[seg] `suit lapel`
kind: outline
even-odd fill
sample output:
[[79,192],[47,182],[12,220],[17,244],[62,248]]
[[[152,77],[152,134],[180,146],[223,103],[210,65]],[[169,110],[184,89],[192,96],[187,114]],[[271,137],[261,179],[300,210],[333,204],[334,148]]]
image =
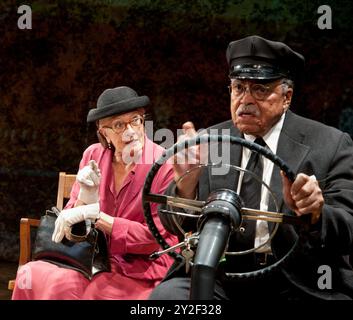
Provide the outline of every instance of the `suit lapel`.
[[[276,154],[287,163],[288,167],[292,169],[295,174],[297,174],[301,164],[307,155],[311,148],[304,144],[303,144],[305,136],[302,129],[295,119],[295,116],[292,112],[288,111],[284,122],[282,130],[280,135]],[[283,212],[284,206],[284,202],[282,192],[282,181],[279,167],[275,165],[273,169],[270,186],[278,202],[280,212]],[[268,211],[276,211],[273,201],[270,201]],[[270,229],[272,229],[273,225],[271,222]]]

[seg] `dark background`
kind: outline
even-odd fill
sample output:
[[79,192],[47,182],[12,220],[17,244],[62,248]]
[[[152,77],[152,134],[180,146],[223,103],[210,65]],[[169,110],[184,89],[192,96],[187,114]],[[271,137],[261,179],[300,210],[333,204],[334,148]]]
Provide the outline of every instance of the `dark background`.
[[[154,129],[167,127],[175,131],[187,120],[192,120],[197,128],[206,127],[229,118],[229,101],[225,50],[230,41],[253,34],[286,43],[306,57],[306,71],[303,83],[296,91],[292,109],[303,115],[339,128],[353,135],[353,44],[352,35],[353,5],[351,1],[289,1],[237,0],[93,1],[5,1],[0,4],[0,155],[0,260],[16,261],[18,257],[20,216],[40,217],[46,209],[55,204],[58,175],[59,171],[76,172],[83,150],[96,140],[94,127],[85,122],[88,110],[94,107],[98,96],[104,89],[122,85],[132,86],[139,94],[147,94],[152,100],[150,112],[154,121]],[[17,8],[22,4],[30,5],[33,13],[32,30],[20,30],[17,26],[18,15]],[[319,5],[330,4],[332,11],[332,30],[320,30],[317,25]],[[324,149],[326,141],[318,141]]]

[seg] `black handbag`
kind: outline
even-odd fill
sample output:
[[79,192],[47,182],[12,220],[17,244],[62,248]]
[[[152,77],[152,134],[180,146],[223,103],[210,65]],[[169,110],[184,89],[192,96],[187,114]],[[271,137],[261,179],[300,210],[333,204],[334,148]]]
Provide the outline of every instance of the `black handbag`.
[[84,221],[73,226],[72,231],[74,241],[63,238],[62,242],[56,243],[52,241],[52,236],[55,226],[57,215],[60,211],[53,206],[52,211],[47,210],[45,215],[41,217],[40,223],[37,231],[33,253],[33,260],[43,260],[65,268],[73,269],[83,274],[86,278],[91,279],[96,274],[100,272],[110,272],[110,265],[106,238],[103,232],[97,229],[92,226],[89,233],[86,236],[86,225]]

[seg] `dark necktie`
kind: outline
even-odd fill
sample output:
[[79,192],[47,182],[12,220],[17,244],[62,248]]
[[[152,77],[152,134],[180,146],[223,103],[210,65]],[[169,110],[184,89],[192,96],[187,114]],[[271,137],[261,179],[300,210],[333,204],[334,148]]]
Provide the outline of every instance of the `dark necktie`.
[[[260,209],[261,191],[261,183],[256,180],[252,175],[245,173],[242,182],[240,195],[244,202],[245,207],[256,209]],[[263,162],[262,158],[259,153],[255,152],[251,152],[251,155],[246,167],[246,169],[253,173],[262,180],[263,170]],[[266,144],[262,138],[257,138],[254,142],[264,147]]]
[[[258,181],[249,173],[244,173],[241,186],[240,196],[244,203],[245,207],[253,209],[260,209],[261,193],[261,188],[262,184]],[[236,232],[235,237],[231,242],[231,247],[237,251],[246,250],[253,248],[254,244],[256,225],[256,220],[244,220],[239,230]],[[260,154],[256,152],[251,152],[251,155],[246,166],[246,170],[249,170],[262,180],[263,170],[263,162],[262,158]],[[264,147],[266,144],[262,138],[257,138],[254,142]]]

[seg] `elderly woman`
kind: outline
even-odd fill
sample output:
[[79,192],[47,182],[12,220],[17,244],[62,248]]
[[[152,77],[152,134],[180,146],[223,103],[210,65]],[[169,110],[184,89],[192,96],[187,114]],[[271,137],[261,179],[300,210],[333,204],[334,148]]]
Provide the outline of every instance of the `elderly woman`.
[[[71,192],[71,197],[66,207],[57,218],[52,238],[54,242],[59,242],[69,234],[73,225],[87,219],[92,220],[97,228],[105,233],[110,253],[111,272],[97,273],[90,281],[79,272],[42,261],[34,261],[26,264],[26,273],[18,272],[12,299],[146,299],[151,291],[163,278],[172,262],[170,256],[166,255],[154,261],[148,260],[148,255],[160,248],[150,233],[144,221],[141,196],[144,180],[153,162],[161,156],[163,148],[155,144],[146,137],[144,127],[144,108],[149,102],[148,96],[138,96],[134,90],[128,87],[119,87],[105,90],[98,99],[97,108],[89,111],[87,121],[97,123],[99,142],[90,146],[84,152],[77,178]],[[171,165],[165,165],[158,173],[152,188],[153,192],[162,193],[174,177]],[[157,218],[157,205],[152,205],[152,210],[157,226],[172,244],[177,239],[165,231]],[[21,286],[21,277],[28,276],[29,269],[31,279],[30,288]]]

